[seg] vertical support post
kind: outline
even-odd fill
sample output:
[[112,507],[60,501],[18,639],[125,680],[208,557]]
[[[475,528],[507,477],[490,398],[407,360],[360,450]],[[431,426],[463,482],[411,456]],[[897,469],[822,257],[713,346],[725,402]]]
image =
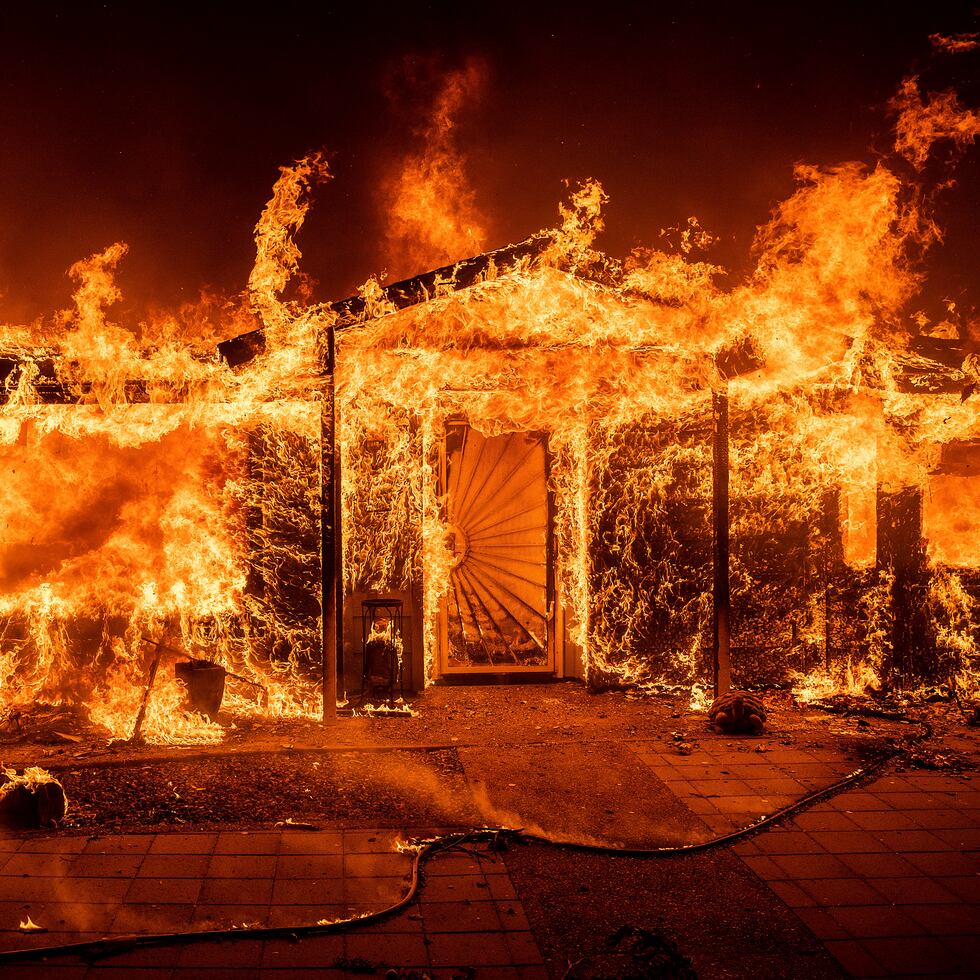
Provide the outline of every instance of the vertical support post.
[[829,673],[833,657],[832,602],[832,594],[837,571],[843,561],[840,525],[841,503],[841,493],[839,487],[825,491],[823,496],[821,510],[821,552],[824,620],[824,670]]
[[345,607],[343,563],[342,470],[339,445],[336,437],[338,421],[336,395],[336,352],[334,331],[331,327],[331,359],[334,366],[331,377],[334,441],[333,454],[334,572],[336,635],[335,643],[336,655],[336,687],[339,692],[341,701],[346,701],[345,653]]
[[879,572],[890,569],[894,576],[892,607],[891,663],[883,665],[883,680],[911,686],[914,682],[929,678],[935,651],[929,633],[924,609],[926,584],[925,548],[922,536],[922,490],[918,487],[906,487],[893,491],[879,485],[876,498],[877,520],[877,555],[876,566]]
[[337,528],[336,515],[337,505],[336,468],[335,363],[335,345],[334,328],[332,324],[327,327],[326,349],[321,352],[321,364],[324,381],[321,405],[321,617],[322,674],[321,679],[322,701],[322,720],[325,724],[336,720],[338,656],[338,623],[337,586],[338,572],[336,548]]
[[824,669],[829,673],[835,656],[834,604],[839,598],[839,584],[844,562],[844,539],[842,529],[842,509],[845,505],[839,486],[824,492],[821,508],[820,530],[823,571],[823,656]]
[[263,546],[263,526],[264,522],[263,503],[265,481],[263,435],[262,429],[258,426],[247,433],[247,452],[248,480],[252,489],[245,516],[246,526],[246,539],[248,550],[248,567],[245,590],[249,595],[261,597],[265,595],[266,582],[261,569],[256,567],[256,559]]
[[729,554],[729,431],[728,396],[727,384],[724,390],[714,391],[712,396],[713,418],[713,481],[713,617],[714,623],[713,642],[714,697],[724,694],[731,688]]

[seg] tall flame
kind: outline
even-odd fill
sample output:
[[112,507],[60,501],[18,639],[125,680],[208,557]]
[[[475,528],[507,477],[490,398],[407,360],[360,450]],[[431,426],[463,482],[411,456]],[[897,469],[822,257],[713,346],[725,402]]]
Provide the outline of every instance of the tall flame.
[[459,115],[479,97],[486,84],[486,68],[480,61],[470,60],[461,68],[445,75],[430,111],[416,133],[421,147],[404,158],[386,196],[387,230],[387,258],[390,270],[398,270],[396,277],[442,266],[483,251],[487,239],[486,219],[479,209],[466,172],[466,159],[455,136]]

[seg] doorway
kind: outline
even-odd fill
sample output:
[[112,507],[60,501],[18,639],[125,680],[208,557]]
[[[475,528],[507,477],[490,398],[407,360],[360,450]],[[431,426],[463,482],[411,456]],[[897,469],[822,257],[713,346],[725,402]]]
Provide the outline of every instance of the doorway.
[[452,553],[449,590],[444,606],[440,667],[442,674],[542,674],[555,673],[554,586],[551,564],[551,503],[548,490],[548,463],[547,442],[545,434],[520,432],[486,437],[464,423],[447,424],[442,482]]

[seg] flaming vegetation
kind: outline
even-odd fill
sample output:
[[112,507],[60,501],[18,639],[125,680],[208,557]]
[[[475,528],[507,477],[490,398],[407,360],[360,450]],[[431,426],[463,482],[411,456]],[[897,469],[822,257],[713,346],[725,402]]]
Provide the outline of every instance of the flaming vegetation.
[[[336,404],[341,468],[345,590],[421,590],[427,677],[436,673],[437,624],[451,569],[450,533],[437,481],[439,449],[448,421],[461,419],[486,436],[518,431],[547,433],[554,525],[556,598],[590,684],[684,685],[701,695],[710,676],[712,391],[727,390],[731,405],[733,668],[739,684],[795,681],[804,697],[921,679],[895,648],[897,590],[913,587],[875,539],[884,497],[913,487],[925,493],[928,551],[917,574],[933,653],[929,676],[975,696],[980,539],[976,480],[938,475],[945,447],[978,438],[977,400],[961,395],[977,376],[970,362],[944,369],[951,391],[920,391],[910,382],[936,368],[911,352],[908,308],[923,279],[916,260],[938,235],[923,188],[901,173],[922,170],[937,142],[962,149],[978,134],[977,118],[948,93],[927,96],[909,79],[894,103],[897,158],[889,163],[797,167],[797,190],[757,233],[755,271],[735,288],[722,288],[723,271],[699,255],[711,239],[692,218],[675,251],[639,250],[620,262],[597,251],[605,194],[597,182],[585,182],[561,211],[561,224],[503,267],[489,261],[479,281],[461,289],[449,272],[416,305],[399,304],[373,279],[362,289],[363,313],[340,321],[337,308],[283,298],[301,260],[296,243],[314,184],[330,177],[322,155],[285,167],[256,229],[257,259],[241,303],[203,302],[132,330],[111,320],[122,243],[75,265],[73,306],[41,324],[5,328],[6,396],[0,420],[6,491],[0,517],[0,699],[6,707],[41,702],[79,704],[118,738],[131,733],[152,653],[143,636],[212,659],[266,689],[260,705],[253,687],[229,681],[230,708],[290,716],[319,715],[321,415],[327,328],[337,325]],[[405,167],[395,224],[439,230],[439,250],[464,256],[484,232],[460,217],[473,202],[452,189],[450,121],[459,104],[450,86],[432,117],[443,162]],[[154,690],[143,729],[150,740],[216,740],[222,729],[182,709],[179,682],[165,678]],[[264,328],[262,351],[234,371],[214,354],[214,339]]]

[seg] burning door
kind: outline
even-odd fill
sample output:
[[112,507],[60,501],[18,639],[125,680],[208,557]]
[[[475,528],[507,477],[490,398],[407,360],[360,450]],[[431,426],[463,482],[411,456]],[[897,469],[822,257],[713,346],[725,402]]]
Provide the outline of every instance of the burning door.
[[444,477],[446,509],[454,555],[446,604],[440,666],[443,673],[473,673],[554,672],[555,648],[551,617],[553,585],[549,559],[550,518],[546,440],[542,434],[513,433],[487,438],[462,423],[447,426]]

